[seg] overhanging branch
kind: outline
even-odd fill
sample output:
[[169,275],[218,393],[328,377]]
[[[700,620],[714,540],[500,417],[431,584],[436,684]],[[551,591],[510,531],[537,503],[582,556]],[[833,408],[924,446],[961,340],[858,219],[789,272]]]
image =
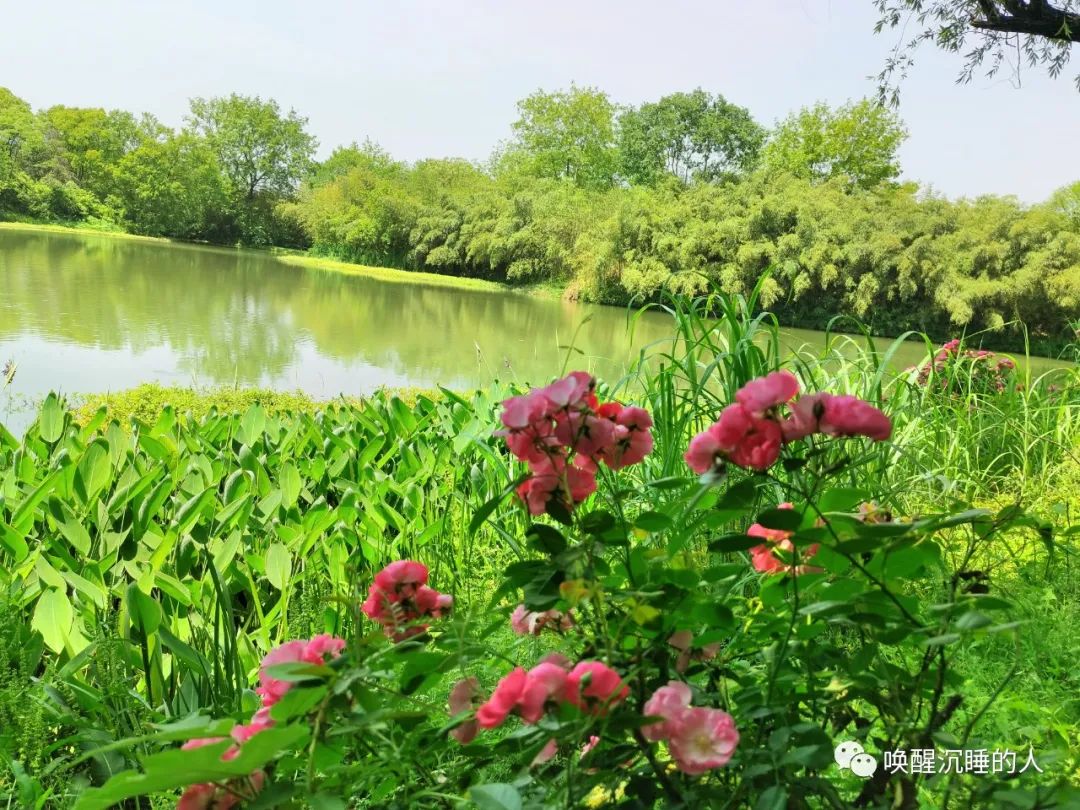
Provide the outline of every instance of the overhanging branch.
[[974,19],[970,22],[973,28],[1004,33],[1028,34],[1065,42],[1080,42],[1080,15],[1049,5],[1043,0],[1031,0],[1025,4],[1017,1],[1002,3],[1011,12],[1005,15],[999,12],[996,4],[987,0],[980,0],[979,5],[984,15],[983,19]]

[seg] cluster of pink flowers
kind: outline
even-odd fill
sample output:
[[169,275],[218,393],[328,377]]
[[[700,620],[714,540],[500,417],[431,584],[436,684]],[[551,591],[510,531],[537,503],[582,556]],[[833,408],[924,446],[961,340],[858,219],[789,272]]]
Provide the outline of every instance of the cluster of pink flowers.
[[583,661],[568,670],[564,661],[550,657],[527,671],[518,666],[501,680],[489,699],[478,708],[477,717],[480,728],[490,729],[501,725],[511,713],[518,714],[526,724],[536,724],[552,704],[569,703],[590,714],[604,714],[610,706],[623,700],[629,692],[618,673],[600,661]]
[[[293,687],[293,682],[274,678],[267,669],[279,664],[296,663],[320,665],[340,656],[346,641],[324,633],[311,639],[290,641],[270,651],[262,660],[259,672],[260,685],[255,690],[262,700],[262,705],[255,713],[249,723],[233,726],[229,736],[234,742],[222,755],[222,760],[229,761],[240,755],[240,747],[257,734],[273,726],[274,722],[270,717],[270,709]],[[189,786],[178,801],[177,810],[229,810],[260,792],[265,782],[265,774],[260,770],[248,776],[234,780],[225,785],[202,783]],[[182,750],[189,750],[226,741],[225,737],[194,738],[183,744]]]
[[497,434],[504,436],[512,453],[529,466],[530,476],[516,491],[531,514],[544,514],[554,500],[570,510],[595,491],[597,466],[602,463],[615,470],[640,462],[652,449],[652,418],[644,409],[613,402],[600,404],[594,392],[595,382],[591,375],[577,370],[550,385],[504,401],[501,419],[504,429]]
[[394,640],[399,641],[426,632],[430,625],[419,621],[424,617],[440,618],[450,611],[453,603],[453,596],[441,593],[426,585],[429,573],[427,567],[421,563],[408,560],[399,560],[388,565],[377,573],[361,609],[369,618],[383,626],[385,634]]
[[692,695],[689,685],[678,681],[670,681],[667,685],[656,690],[644,707],[645,715],[661,719],[642,727],[642,735],[652,741],[665,740],[677,768],[686,774],[697,775],[728,763],[740,739],[732,716],[720,709],[690,706]]
[[518,604],[511,616],[511,626],[514,633],[518,635],[539,635],[547,628],[561,633],[570,630],[574,625],[572,611],[568,610],[564,612],[554,609],[538,612],[528,610],[524,604]]
[[978,391],[984,393],[1000,393],[1006,389],[1009,375],[1015,370],[1016,366],[1013,360],[986,350],[960,350],[961,343],[959,339],[953,339],[943,345],[930,361],[920,367],[916,380],[919,385],[927,385],[932,374],[938,378],[941,388],[947,391],[951,387],[959,387],[960,379],[969,377],[967,368],[955,375],[948,374],[948,370],[960,361],[970,361],[970,383]]
[[[752,567],[757,571],[763,573],[790,573],[799,574],[811,572],[820,572],[820,568],[785,562],[775,552],[782,551],[788,558],[795,557],[796,550],[790,538],[794,532],[767,528],[755,522],[746,531],[747,536],[762,538],[765,542],[750,549]],[[802,553],[804,559],[811,559],[817,552],[820,544],[811,544]],[[793,509],[792,503],[780,503],[777,508],[782,509]]]
[[[688,465],[699,474],[716,468],[724,461],[763,471],[777,461],[783,445],[817,433],[833,436],[866,436],[876,441],[888,439],[893,429],[890,420],[877,408],[853,396],[818,393],[795,397],[799,392],[798,380],[788,371],[777,371],[749,382],[736,392],[735,402],[725,407],[715,423],[692,439],[684,457]],[[781,414],[781,406],[787,407],[787,416]]]
[[[519,716],[525,724],[536,725],[546,713],[562,704],[572,704],[585,713],[600,716],[627,697],[629,689],[616,671],[599,661],[581,661],[571,668],[570,661],[556,652],[547,656],[529,671],[519,666],[502,678],[489,698],[478,705],[479,685],[474,677],[458,682],[450,693],[450,712],[454,715],[476,708],[476,716],[454,729],[451,734],[462,743],[470,742],[480,730],[497,728],[512,714]],[[534,760],[534,765],[546,761],[556,754],[556,743],[551,739]],[[586,751],[595,746],[598,740],[590,739]]]

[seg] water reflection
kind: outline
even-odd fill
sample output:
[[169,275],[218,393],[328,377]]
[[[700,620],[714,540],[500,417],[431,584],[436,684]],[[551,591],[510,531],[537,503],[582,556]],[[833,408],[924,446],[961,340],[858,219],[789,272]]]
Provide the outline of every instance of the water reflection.
[[[19,392],[32,396],[53,389],[72,391],[115,390],[151,380],[170,384],[255,385],[304,390],[316,396],[368,392],[382,385],[445,385],[462,388],[485,384],[495,376],[527,382],[547,379],[562,368],[566,345],[572,340],[579,351],[572,363],[610,377],[623,369],[637,347],[672,335],[670,320],[657,312],[639,320],[632,343],[625,310],[505,293],[460,290],[409,283],[388,283],[359,276],[299,269],[264,253],[127,240],[101,236],[0,230],[0,361],[10,356],[20,361]],[[821,333],[789,329],[790,344],[821,346]],[[921,359],[921,344],[909,344],[895,361],[906,365]]]

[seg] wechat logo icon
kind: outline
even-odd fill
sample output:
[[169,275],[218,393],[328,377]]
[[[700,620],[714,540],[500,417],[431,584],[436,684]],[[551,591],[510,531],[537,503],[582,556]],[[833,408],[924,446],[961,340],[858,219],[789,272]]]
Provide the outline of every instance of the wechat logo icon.
[[844,742],[837,746],[834,752],[834,757],[837,764],[841,769],[850,769],[853,774],[864,779],[871,777],[877,769],[878,764],[876,758],[865,752],[861,744],[853,741]]

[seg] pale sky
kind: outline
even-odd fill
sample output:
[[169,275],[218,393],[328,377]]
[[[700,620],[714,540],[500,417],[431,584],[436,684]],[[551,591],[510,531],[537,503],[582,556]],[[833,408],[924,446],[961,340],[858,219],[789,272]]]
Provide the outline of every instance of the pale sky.
[[[540,88],[555,90],[575,83],[603,88],[617,103],[634,104],[698,86],[747,107],[765,126],[818,99],[836,104],[873,93],[873,80],[898,34],[873,35],[873,0],[543,0],[293,0],[139,0],[1,0],[0,81],[37,108],[59,103],[152,112],[173,127],[181,123],[189,97],[244,93],[271,97],[306,116],[325,156],[333,146],[370,137],[400,159],[455,156],[483,161],[509,132],[517,100]],[[1080,50],[1064,76],[1052,81],[1037,69],[1025,69],[1019,89],[1009,74],[959,87],[953,83],[962,58],[924,48],[902,91],[901,113],[911,133],[900,154],[905,176],[952,196],[1001,193],[1036,202],[1061,185],[1080,179],[1075,156],[1080,137],[1080,96],[1071,79],[1080,69]]]

